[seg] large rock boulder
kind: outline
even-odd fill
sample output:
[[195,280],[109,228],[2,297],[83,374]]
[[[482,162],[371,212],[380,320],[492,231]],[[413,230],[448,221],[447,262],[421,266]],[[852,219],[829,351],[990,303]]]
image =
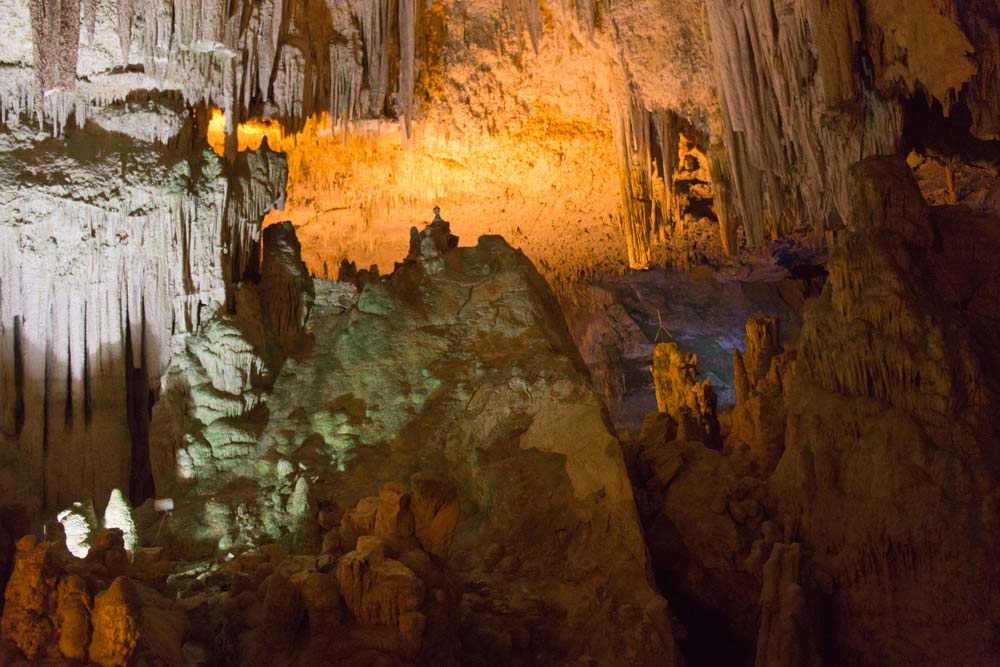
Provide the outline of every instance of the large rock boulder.
[[89,650],[89,659],[102,667],[126,667],[135,651],[140,634],[139,608],[135,586],[130,580],[124,577],[119,577],[113,581],[109,588],[95,596],[92,615],[93,625],[93,636]]
[[[509,628],[488,634],[507,638],[499,643],[543,662],[590,660],[610,665],[672,664],[676,656],[667,607],[651,585],[645,546],[619,443],[610,432],[604,408],[571,341],[554,296],[527,258],[498,237],[482,237],[476,247],[457,248],[445,222],[414,235],[410,254],[391,276],[368,281],[359,292],[355,285],[319,280],[306,329],[312,341],[285,360],[259,409],[221,419],[230,432],[257,433],[252,453],[230,466],[211,456],[201,466],[183,451],[205,446],[203,425],[160,446],[176,452],[184,479],[169,479],[179,467],[161,467],[163,488],[188,488],[173,515],[164,519],[162,538],[180,550],[196,531],[207,544],[253,544],[274,538],[287,544],[306,544],[310,526],[332,522],[329,507],[353,507],[322,540],[330,558],[347,550],[337,569],[342,596],[351,612],[393,622],[401,636],[415,638],[424,632],[422,620],[403,601],[419,597],[408,572],[426,565],[427,555],[448,561],[457,577],[475,584],[477,601],[460,654],[469,661],[494,660],[476,628]],[[409,541],[407,566],[390,557],[378,564],[357,554],[358,538],[378,533]],[[372,486],[412,478],[410,489],[389,485],[371,497]],[[246,404],[261,405],[259,386],[246,388]],[[371,599],[365,586],[384,581],[384,593]],[[177,368],[172,386],[183,387],[184,368]],[[425,632],[435,636],[433,617]]]

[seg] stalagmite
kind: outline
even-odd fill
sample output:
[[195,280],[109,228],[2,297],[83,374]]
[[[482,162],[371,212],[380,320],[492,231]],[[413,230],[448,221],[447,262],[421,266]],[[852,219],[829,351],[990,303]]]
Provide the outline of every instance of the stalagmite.
[[95,510],[92,501],[77,501],[69,508],[59,513],[57,518],[64,528],[66,537],[66,545],[71,554],[79,558],[86,557],[90,549],[90,535],[98,526]]
[[111,494],[103,515],[103,529],[119,529],[122,533],[125,549],[130,555],[135,553],[138,538],[132,508],[120,490],[116,488],[112,490]]
[[717,397],[709,381],[697,381],[697,355],[680,351],[676,343],[658,343],[654,349],[653,363],[650,369],[653,376],[658,410],[662,413],[667,413],[678,422],[678,437],[683,440],[699,441],[710,447],[717,448],[721,446],[719,426],[716,414]]

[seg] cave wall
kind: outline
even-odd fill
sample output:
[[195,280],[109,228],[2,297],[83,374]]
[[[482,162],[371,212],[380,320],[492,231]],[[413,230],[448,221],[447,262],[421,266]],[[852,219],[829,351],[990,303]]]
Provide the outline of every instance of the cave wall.
[[[245,154],[228,166],[202,143],[190,146],[192,120],[182,111],[158,108],[158,116],[175,117],[178,134],[165,144],[149,137],[97,130],[57,140],[16,131],[5,134],[2,156],[5,214],[0,227],[0,411],[3,442],[2,490],[5,502],[22,502],[31,509],[62,507],[82,497],[104,502],[114,487],[122,488],[141,500],[152,494],[147,448],[149,411],[171,353],[172,338],[194,330],[205,315],[226,302],[229,285],[240,278],[259,236],[260,218],[283,193],[286,172],[283,157],[265,150]],[[129,106],[115,110],[121,118],[133,112]]]

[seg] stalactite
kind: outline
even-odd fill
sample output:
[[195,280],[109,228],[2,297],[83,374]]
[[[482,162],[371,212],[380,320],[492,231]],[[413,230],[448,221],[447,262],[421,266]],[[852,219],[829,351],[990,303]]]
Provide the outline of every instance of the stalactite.
[[602,27],[603,16],[609,11],[605,0],[568,0],[568,4],[567,11],[576,18],[577,25],[580,29],[587,37],[592,38],[595,36],[595,32]]
[[331,97],[330,113],[332,121],[335,125],[339,123],[342,130],[344,141],[346,141],[348,126],[360,113],[359,107],[361,100],[362,79],[364,74],[362,64],[357,61],[353,52],[349,45],[334,43],[330,47]]
[[83,24],[86,30],[87,43],[92,43],[95,35],[97,7],[97,0],[84,0],[82,7]]
[[370,109],[375,113],[380,113],[385,106],[385,100],[388,92],[389,72],[388,55],[386,51],[389,22],[389,0],[367,0],[360,3],[360,10],[358,16],[361,28],[361,37],[366,57],[370,100]]
[[[414,98],[422,49],[430,48],[421,32],[421,14],[427,10],[416,0],[363,0],[343,10],[353,29],[307,30],[304,24],[315,19],[311,9],[284,0],[199,2],[180,0],[170,3],[116,0],[116,28],[123,62],[141,60],[145,76],[135,76],[146,85],[150,77],[165,89],[179,89],[188,104],[223,107],[232,125],[256,114],[280,117],[289,127],[299,126],[308,116],[329,110],[339,124],[361,117],[398,115],[408,136],[418,111]],[[76,83],[75,45],[79,41],[80,21],[69,21],[70,14],[80,18],[80,2],[84,2],[82,22],[89,45],[96,18],[94,0],[35,0],[32,4],[35,55],[34,82],[29,91],[24,80],[31,75],[29,68],[13,67],[0,78],[0,120],[9,124],[28,114],[60,135],[75,112],[77,125],[82,127],[94,109],[126,98],[138,82],[127,82],[123,74],[107,75],[101,86],[84,79]],[[522,7],[518,14],[529,16],[533,42],[537,43],[541,22],[537,2]]]
[[122,60],[124,64],[128,64],[132,41],[132,27],[135,14],[134,7],[134,0],[118,0],[118,12],[117,16],[118,24],[118,32],[122,53]]
[[33,45],[35,84],[35,113],[41,113],[44,96],[57,89],[73,91],[75,83],[80,29],[80,0],[31,0],[30,7]]
[[[32,188],[29,207],[13,210],[15,224],[0,225],[0,399],[0,438],[21,443],[8,449],[17,459],[17,477],[0,479],[11,498],[51,506],[64,506],[78,498],[103,497],[115,486],[128,488],[132,473],[139,473],[131,487],[140,494],[149,478],[132,460],[133,442],[144,437],[149,394],[170,357],[171,334],[184,334],[226,300],[227,280],[240,279],[259,234],[259,221],[283,191],[286,176],[283,158],[266,150],[240,154],[230,186],[215,158],[199,166],[199,183],[186,183],[188,165],[182,162],[151,202],[145,190],[131,188],[132,178],[115,186],[125,189],[120,196],[100,206],[66,198],[40,184]],[[224,238],[232,242],[225,253],[219,243]],[[235,268],[228,272],[223,265],[231,257]],[[31,239],[53,239],[43,245]],[[88,185],[99,192],[101,184]]]
[[847,172],[851,164],[867,155],[894,152],[901,130],[899,105],[876,94],[855,71],[856,45],[861,39],[861,21],[854,3],[802,3],[774,14],[770,0],[753,0],[736,6],[719,0],[708,0],[707,15],[721,108],[721,138],[728,154],[731,200],[721,206],[739,212],[749,245],[762,244],[769,230],[782,235],[803,223],[819,233],[833,211],[845,219],[848,206]]
[[417,0],[399,0],[399,20],[400,68],[399,83],[400,113],[404,120],[405,136],[410,138],[412,127],[413,103],[415,73],[416,9],[415,4]]
[[720,237],[724,252],[731,257],[738,251],[738,228],[741,220],[738,210],[734,208],[733,203],[735,199],[731,190],[731,181],[728,157],[721,142],[713,141],[709,151],[709,166],[713,187],[714,195],[713,208],[719,223]]
[[530,38],[533,50],[537,53],[539,48],[539,42],[542,25],[540,10],[540,0],[521,0],[521,11],[524,17],[524,23]]
[[653,229],[655,223],[651,177],[650,138],[650,116],[643,103],[625,83],[618,83],[617,99],[612,103],[612,125],[617,154],[622,204],[621,218],[627,246],[629,264],[632,268],[647,269],[651,261],[650,248]]
[[[687,219],[711,215],[708,210],[713,188],[711,162],[703,152],[708,139],[690,123],[671,109],[649,109],[633,88],[620,82],[615,84],[612,107],[612,125],[618,163],[622,201],[621,218],[625,234],[630,266],[634,268],[647,268],[653,259],[652,247],[655,242],[664,241],[668,232],[683,232],[683,223]],[[723,225],[722,245],[726,253],[732,252],[736,242]]]

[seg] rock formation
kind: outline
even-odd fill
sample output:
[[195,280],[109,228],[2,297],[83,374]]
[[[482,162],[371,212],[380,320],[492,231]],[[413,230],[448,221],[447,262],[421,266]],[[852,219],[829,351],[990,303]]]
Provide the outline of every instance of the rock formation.
[[[988,415],[995,388],[987,368],[995,368],[996,354],[982,345],[987,325],[981,316],[996,312],[997,274],[987,257],[996,244],[987,228],[991,224],[962,209],[929,210],[903,160],[875,159],[863,162],[852,170],[852,225],[857,231],[830,257],[830,283],[808,314],[786,398],[788,413],[785,452],[771,481],[777,510],[794,518],[802,539],[813,546],[816,565],[833,579],[835,617],[845,619],[835,639],[846,660],[863,656],[888,662],[954,660],[967,664],[983,664],[995,653],[982,620],[992,617],[981,594],[994,576],[995,533],[984,524],[994,502],[992,450],[997,441],[995,421]],[[976,315],[964,315],[961,302],[977,298]],[[962,226],[964,242],[947,241],[954,226]],[[975,286],[956,276],[977,276]]]
[[130,570],[119,531],[98,534],[86,559],[75,558],[66,550],[62,534],[52,534],[52,540],[41,540],[29,535],[18,542],[14,574],[6,590],[2,621],[2,637],[16,646],[23,655],[32,660],[85,660],[104,667],[124,667],[139,658],[174,665],[180,665],[181,642],[187,629],[187,621],[175,604],[160,593],[135,579],[139,572]]
[[[204,435],[213,454],[182,455],[202,446],[188,436],[162,446],[192,467],[157,470],[161,490],[184,488],[231,520],[215,522],[177,515],[164,525],[164,534],[189,533],[194,520],[211,546],[254,542],[268,535],[292,545],[308,544],[316,507],[336,506],[360,495],[359,481],[404,479],[418,464],[425,472],[413,478],[411,491],[389,486],[345,515],[335,536],[321,541],[356,552],[336,569],[348,607],[363,618],[404,623],[424,592],[411,586],[403,602],[394,597],[409,574],[391,558],[378,561],[385,548],[362,537],[396,532],[436,558],[448,557],[462,577],[483,582],[485,608],[517,616],[550,608],[565,620],[545,622],[545,652],[630,652],[639,664],[670,648],[669,621],[644,575],[645,552],[624,465],[549,292],[528,261],[498,238],[484,237],[475,248],[457,248],[445,222],[437,222],[413,237],[411,254],[391,276],[367,283],[359,293],[348,284],[315,281],[315,300],[307,325],[311,343],[285,361],[266,396],[266,414],[231,413],[225,422],[229,433],[255,428],[258,445],[233,458],[223,453],[232,441]],[[627,636],[644,628],[661,648],[648,652],[612,636],[581,642],[576,633],[612,608],[604,605],[632,604],[638,620]],[[575,581],[572,599],[603,586],[609,602],[583,609],[562,601],[568,581]],[[594,559],[594,541],[617,543],[614,563]],[[252,480],[256,490],[214,498],[203,494]],[[455,488],[433,476],[435,469],[457,479]],[[511,597],[517,580],[533,593]],[[526,504],[544,488],[545,504]],[[557,532],[535,530],[541,524],[561,526]],[[251,520],[237,530],[241,510]],[[455,525],[460,505],[468,519]]]
[[[989,313],[997,313],[998,275],[989,258],[997,247],[991,227],[996,221],[960,207],[928,208],[901,158],[870,158],[852,168],[850,232],[830,255],[830,280],[820,296],[807,306],[802,333],[791,350],[782,351],[774,319],[749,320],[744,351],[734,353],[738,402],[723,418],[725,444],[722,455],[683,435],[664,414],[649,419],[631,447],[630,464],[657,578],[684,623],[718,630],[733,653],[728,657],[698,653],[706,644],[686,649],[703,660],[731,660],[755,645],[756,664],[933,664],[954,659],[963,664],[990,664],[996,654],[988,629],[992,613],[983,595],[994,574],[995,534],[987,525],[995,495],[990,451],[997,437],[995,420],[987,413],[996,387],[987,369],[996,367],[996,350],[986,342]],[[947,232],[957,226],[963,230],[961,243]],[[976,309],[963,310],[961,302],[976,299]],[[653,365],[654,375],[665,374],[666,364]]]
[[783,353],[781,346],[778,320],[774,318],[754,318],[747,321],[743,353],[735,349],[733,356],[736,396],[735,406],[731,415],[730,436],[727,444],[735,457],[750,465],[760,466],[769,471],[774,467],[783,450],[786,415],[783,400],[783,377],[788,374],[792,355]]
[[659,412],[670,414],[678,425],[678,438],[685,441],[689,440],[700,441],[711,447],[717,448],[721,446],[718,420],[716,414],[717,398],[709,381],[697,381],[696,376],[697,355],[681,352],[676,343],[661,343],[655,346],[652,369]]
[[5,136],[0,161],[8,206],[0,226],[0,414],[0,436],[8,461],[0,470],[5,502],[20,502],[34,512],[43,507],[62,509],[78,499],[107,499],[114,487],[144,497],[152,490],[147,451],[148,406],[171,355],[171,336],[193,330],[211,309],[225,303],[229,287],[244,271],[259,234],[258,221],[284,190],[285,172],[282,158],[264,149],[241,154],[230,173],[212,152],[187,151],[119,134],[104,135],[101,149],[79,134],[62,147],[17,130]]

